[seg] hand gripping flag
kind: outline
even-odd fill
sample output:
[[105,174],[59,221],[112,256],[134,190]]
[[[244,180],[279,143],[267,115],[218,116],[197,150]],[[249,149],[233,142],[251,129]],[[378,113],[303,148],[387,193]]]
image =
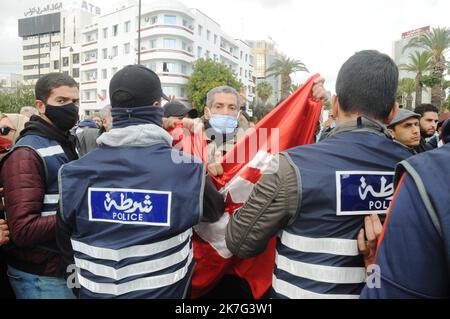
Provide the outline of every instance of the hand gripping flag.
[[212,224],[202,223],[195,227],[194,242],[194,254],[197,261],[192,283],[192,298],[200,297],[214,287],[225,274],[235,274],[248,282],[256,299],[261,298],[271,285],[274,265],[276,240],[273,238],[264,252],[256,257],[244,260],[234,257],[226,247],[225,238],[226,228],[232,214],[243,205],[250,195],[254,186],[262,175],[271,171],[274,155],[289,148],[312,143],[317,127],[322,108],[322,102],[313,100],[312,91],[314,81],[320,76],[317,74],[309,79],[306,83],[258,123],[255,128],[250,130],[238,144],[224,156],[222,163],[224,170],[223,176],[215,179],[216,185],[226,200],[226,212],[218,222]]

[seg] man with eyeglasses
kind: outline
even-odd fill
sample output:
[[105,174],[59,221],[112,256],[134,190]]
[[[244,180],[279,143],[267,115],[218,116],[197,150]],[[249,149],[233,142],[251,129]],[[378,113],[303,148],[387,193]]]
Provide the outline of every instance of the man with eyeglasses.
[[0,159],[11,149],[14,141],[14,137],[16,130],[13,125],[13,124],[9,118],[5,115],[4,114],[0,114]]

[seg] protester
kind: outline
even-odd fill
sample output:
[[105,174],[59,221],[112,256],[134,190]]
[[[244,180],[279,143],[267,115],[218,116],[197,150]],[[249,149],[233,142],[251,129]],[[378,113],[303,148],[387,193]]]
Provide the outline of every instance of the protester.
[[17,130],[7,115],[5,114],[0,113],[0,159],[4,157],[7,152],[9,152],[12,147],[14,143],[14,137],[16,133]]
[[269,166],[279,168],[275,173],[263,175],[242,209],[234,214],[228,226],[226,237],[227,248],[238,258],[247,258],[256,255],[263,251],[271,238],[278,234],[276,264],[273,276],[273,287],[272,296],[276,298],[358,298],[366,278],[363,256],[359,254],[356,239],[364,223],[364,214],[385,212],[393,193],[391,184],[396,163],[409,157],[411,153],[403,146],[393,142],[385,127],[395,116],[398,106],[395,101],[398,82],[398,68],[389,56],[375,51],[360,51],[344,63],[339,73],[336,84],[337,96],[333,97],[332,114],[336,119],[337,127],[324,141],[311,145],[303,146],[281,153]]
[[57,248],[55,239],[56,211],[58,200],[58,188],[57,173],[62,165],[78,158],[75,148],[75,138],[68,133],[78,120],[79,91],[74,79],[66,75],[58,73],[43,75],[38,81],[35,88],[36,99],[35,104],[40,113],[40,117],[34,116],[26,125],[13,149],[5,156],[0,164],[2,180],[4,184],[5,210],[10,231],[11,247],[7,252],[8,273],[9,279],[17,298],[22,299],[61,298],[74,298],[72,292],[68,289],[60,267],[61,260]]
[[91,118],[95,123],[96,124],[96,128],[100,129],[102,126],[102,119],[99,113],[96,113],[92,115]]
[[201,161],[184,153],[173,150],[171,136],[162,128],[164,111],[161,105],[162,92],[160,79],[154,72],[142,66],[127,66],[113,76],[109,87],[114,129],[98,138],[99,147],[77,161],[66,165],[60,171],[61,210],[58,219],[57,233],[59,248],[63,252],[66,265],[76,264],[80,271],[77,275],[80,285],[79,298],[183,298],[189,296],[189,288],[194,265],[192,245],[192,227],[200,222],[216,222],[224,213],[224,201],[210,180]]
[[437,129],[437,125],[439,120],[439,116],[438,115],[439,111],[437,107],[431,104],[422,104],[415,108],[414,112],[421,115],[420,122],[421,138],[420,145],[415,149],[419,153],[434,149],[438,146],[428,143],[429,139],[431,139],[435,134]]
[[111,105],[107,105],[107,106],[100,110],[100,116],[102,123],[102,125],[100,129],[100,135],[106,132],[109,132],[112,128],[112,120],[111,109]]
[[389,132],[392,136],[394,140],[410,148],[413,154],[417,154],[415,153],[414,148],[418,147],[421,139],[419,119],[421,118],[421,115],[413,112],[406,109],[399,109],[399,110],[391,123],[387,126]]
[[373,299],[408,299],[413,298],[446,299],[450,297],[449,285],[450,271],[450,253],[449,248],[450,214],[448,202],[450,187],[448,181],[450,174],[450,143],[450,119],[443,126],[443,138],[445,145],[436,150],[420,154],[400,163],[396,170],[396,192],[380,240],[380,244],[375,263],[379,270],[374,281],[379,285],[366,285],[361,295],[362,298]]

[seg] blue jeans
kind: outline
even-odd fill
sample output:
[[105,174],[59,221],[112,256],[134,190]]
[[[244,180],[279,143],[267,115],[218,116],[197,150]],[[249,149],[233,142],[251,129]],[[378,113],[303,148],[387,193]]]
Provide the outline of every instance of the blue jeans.
[[17,299],[76,299],[71,289],[67,288],[67,281],[63,278],[40,276],[20,271],[8,265],[7,273],[8,277]]

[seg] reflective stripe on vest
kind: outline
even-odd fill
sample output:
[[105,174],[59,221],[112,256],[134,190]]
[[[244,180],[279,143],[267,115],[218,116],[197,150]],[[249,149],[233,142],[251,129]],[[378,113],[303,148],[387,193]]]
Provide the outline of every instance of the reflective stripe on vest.
[[284,230],[280,238],[282,244],[292,249],[303,252],[318,253],[323,253],[336,255],[353,256],[358,256],[359,254],[356,240],[343,239],[327,238],[312,238],[297,236],[285,231]]
[[117,269],[82,259],[75,258],[76,266],[82,269],[84,269],[96,275],[109,278],[116,280],[121,280],[133,276],[151,273],[171,267],[187,259],[194,252],[190,247],[192,241],[188,241],[182,250],[166,257],[158,259],[134,264]]
[[359,295],[348,295],[326,294],[321,294],[309,291],[296,286],[279,279],[273,274],[273,280],[272,285],[274,290],[278,293],[291,299],[359,299]]
[[72,239],[72,244],[73,250],[97,259],[103,259],[115,261],[120,261],[127,258],[151,256],[168,250],[184,243],[188,238],[192,236],[192,229],[189,229],[185,232],[167,240],[147,245],[133,246],[118,250],[116,250],[91,246]]
[[294,276],[327,283],[344,284],[354,284],[363,283],[365,280],[365,267],[338,267],[318,265],[305,263],[289,259],[281,255],[277,254],[276,259],[276,264],[278,269],[289,273]]
[[117,296],[123,295],[134,291],[155,289],[172,285],[183,279],[189,271],[193,258],[193,253],[191,249],[186,265],[182,268],[172,273],[161,275],[142,278],[121,284],[101,283],[97,283],[85,278],[79,273],[78,277],[80,285],[94,293],[103,294],[107,294]]
[[64,154],[64,151],[60,145],[55,145],[57,146],[53,146],[45,148],[41,148],[36,150],[39,154],[40,156],[44,158],[46,157],[50,157],[55,155]]

